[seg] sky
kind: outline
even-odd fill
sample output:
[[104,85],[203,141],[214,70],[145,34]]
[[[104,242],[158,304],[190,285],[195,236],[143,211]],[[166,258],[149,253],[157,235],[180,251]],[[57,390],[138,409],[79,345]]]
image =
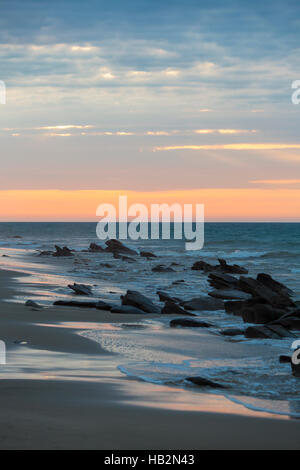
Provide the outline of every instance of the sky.
[[98,205],[121,194],[129,194],[132,202],[150,202],[205,203],[208,220],[300,221],[300,105],[292,104],[292,83],[300,78],[300,4],[298,0],[235,1],[158,0],[88,0],[84,2],[75,0],[0,0],[0,80],[6,84],[6,105],[0,104],[0,220],[93,220]]

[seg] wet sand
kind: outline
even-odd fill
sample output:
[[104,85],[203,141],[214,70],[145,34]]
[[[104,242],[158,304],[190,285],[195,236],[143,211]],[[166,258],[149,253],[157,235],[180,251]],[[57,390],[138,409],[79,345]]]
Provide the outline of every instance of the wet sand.
[[[106,323],[137,322],[136,316],[118,315],[92,310],[52,307],[36,311],[21,305],[0,301],[0,339],[7,343],[7,365],[1,367],[0,395],[1,403],[0,426],[0,449],[101,449],[105,450],[148,449],[166,450],[207,449],[300,449],[300,422],[289,419],[280,419],[245,410],[242,406],[230,403],[221,397],[177,390],[172,388],[155,386],[130,380],[120,374],[116,367],[120,357],[104,352],[98,344],[80,336],[76,332],[90,323],[94,325]],[[16,284],[13,278],[19,274],[0,270],[0,298],[10,298],[16,288],[21,289],[21,283]],[[21,340],[28,344],[15,344]]]

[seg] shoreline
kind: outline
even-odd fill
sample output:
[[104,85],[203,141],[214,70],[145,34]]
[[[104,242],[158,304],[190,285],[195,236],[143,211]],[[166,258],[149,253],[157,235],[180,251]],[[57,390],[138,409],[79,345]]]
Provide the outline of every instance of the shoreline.
[[[198,449],[300,449],[300,422],[292,419],[286,419],[245,410],[241,405],[231,403],[220,396],[205,394],[163,386],[156,386],[131,380],[121,374],[116,367],[120,362],[119,356],[106,352],[96,343],[79,335],[78,325],[123,323],[138,322],[136,317],[122,314],[113,316],[108,312],[51,307],[36,311],[19,304],[0,301],[0,325],[1,339],[7,342],[7,366],[1,366],[0,394],[3,411],[0,418],[0,449],[100,449],[105,450],[150,449],[171,450]],[[0,297],[8,298],[17,286],[13,278],[23,276],[15,272],[0,271]],[[16,344],[15,341],[27,341],[27,345]],[[199,410],[191,409],[195,404],[199,404]],[[9,288],[3,287],[4,279]]]

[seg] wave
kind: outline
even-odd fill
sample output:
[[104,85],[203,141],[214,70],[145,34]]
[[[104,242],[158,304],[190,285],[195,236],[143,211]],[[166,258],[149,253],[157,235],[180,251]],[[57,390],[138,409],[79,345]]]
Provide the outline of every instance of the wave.
[[279,259],[280,258],[294,258],[295,256],[299,256],[299,252],[298,254],[294,252],[290,251],[271,251],[273,252],[268,252],[261,255],[260,258],[266,259],[273,258]]
[[[162,386],[171,386],[183,388],[192,388],[200,393],[208,393],[216,395],[221,395],[233,402],[253,411],[296,418],[300,418],[300,404],[297,391],[297,385],[294,378],[288,378],[278,374],[277,381],[278,390],[274,391],[274,384],[269,381],[273,381],[274,374],[271,374],[272,378],[266,380],[267,367],[263,366],[261,359],[255,368],[253,363],[249,370],[241,367],[232,370],[232,367],[198,368],[190,367],[189,361],[183,361],[181,365],[153,363],[132,363],[125,366],[121,364],[118,368],[120,372],[131,379]],[[186,381],[186,377],[197,375],[215,381],[232,388],[232,392],[207,388],[201,388]],[[284,384],[293,390],[292,396],[282,392],[279,387],[283,379]],[[250,392],[249,387],[250,379],[252,387]]]

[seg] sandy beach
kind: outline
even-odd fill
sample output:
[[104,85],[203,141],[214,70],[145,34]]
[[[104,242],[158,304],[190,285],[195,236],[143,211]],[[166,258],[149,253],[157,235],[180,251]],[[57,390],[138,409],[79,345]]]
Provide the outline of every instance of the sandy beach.
[[[116,356],[103,351],[98,344],[76,334],[81,329],[102,323],[137,322],[133,316],[112,315],[108,312],[52,307],[36,311],[22,305],[1,301],[0,306],[0,326],[1,338],[7,345],[7,366],[1,366],[0,394],[1,398],[0,435],[0,449],[100,449],[104,450],[149,449],[173,450],[232,449],[300,449],[300,424],[297,420],[279,418],[253,412],[235,404],[227,405],[221,397],[190,392],[183,393],[175,389],[151,385],[127,379],[116,369]],[[0,271],[0,295],[2,299],[12,295],[16,287],[15,278],[17,273]],[[22,286],[19,277],[18,290]]]

